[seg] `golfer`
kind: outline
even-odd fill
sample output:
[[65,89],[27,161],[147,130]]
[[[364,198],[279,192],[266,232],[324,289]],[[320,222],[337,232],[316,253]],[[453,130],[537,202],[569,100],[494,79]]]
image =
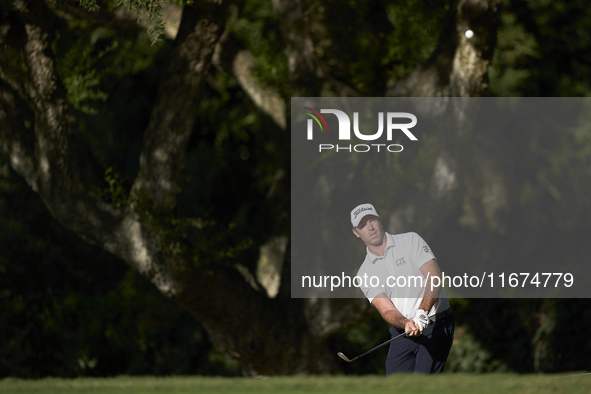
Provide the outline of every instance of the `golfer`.
[[366,280],[360,288],[369,301],[378,311],[384,320],[391,325],[390,332],[393,337],[412,329],[408,335],[394,341],[390,345],[386,365],[386,373],[407,372],[438,373],[443,370],[452,344],[454,332],[454,321],[448,301],[441,289],[432,285],[431,277],[442,275],[434,255],[425,241],[417,233],[392,234],[386,233],[376,209],[370,204],[362,204],[351,210],[351,221],[353,228],[353,233],[365,243],[367,253],[357,275],[363,278],[375,277],[373,281]]

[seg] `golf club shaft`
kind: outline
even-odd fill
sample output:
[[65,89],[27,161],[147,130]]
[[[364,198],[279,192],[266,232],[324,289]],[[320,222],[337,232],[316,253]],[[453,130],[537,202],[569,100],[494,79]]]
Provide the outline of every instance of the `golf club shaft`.
[[386,345],[403,336],[407,335],[413,331],[414,330],[410,329],[409,330],[397,336],[392,338],[381,344],[375,347],[356,357],[352,359],[351,358],[351,362],[368,354]]

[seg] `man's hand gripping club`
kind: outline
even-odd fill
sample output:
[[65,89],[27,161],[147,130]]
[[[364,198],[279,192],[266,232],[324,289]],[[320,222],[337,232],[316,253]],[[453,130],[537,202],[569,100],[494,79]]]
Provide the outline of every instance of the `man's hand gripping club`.
[[417,336],[421,335],[424,330],[429,326],[430,322],[427,312],[421,309],[418,309],[415,316],[413,319],[404,319],[404,327],[405,331],[412,330],[412,332],[406,336],[412,337],[410,336]]

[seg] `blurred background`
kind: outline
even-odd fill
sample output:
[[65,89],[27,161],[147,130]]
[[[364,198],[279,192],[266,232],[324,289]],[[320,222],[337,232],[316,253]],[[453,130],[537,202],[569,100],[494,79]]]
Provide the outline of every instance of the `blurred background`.
[[[215,350],[206,331],[191,314],[160,294],[150,282],[111,255],[87,244],[55,222],[38,197],[11,168],[6,157],[0,155],[0,377],[86,376],[199,374],[206,375],[241,375],[241,369],[236,360]],[[583,264],[590,263],[586,247],[591,231],[591,130],[581,133],[558,135],[537,134],[516,136],[512,141],[530,152],[535,161],[524,161],[518,148],[503,145],[493,136],[481,136],[478,146],[503,190],[503,199],[490,201],[487,181],[462,183],[463,196],[430,231],[429,245],[449,262],[470,252],[474,259],[505,259],[505,245],[511,245],[513,257],[537,259],[545,254],[544,246],[554,245],[556,262],[574,255]],[[141,140],[157,91],[160,72],[173,42],[165,33],[155,44],[140,25],[126,30],[94,24],[56,12],[60,21],[54,48],[59,72],[86,138],[110,181],[127,190],[137,174]],[[253,209],[265,203],[269,189],[275,193],[271,212],[289,212],[289,135],[268,141],[265,136],[280,131],[273,117],[258,110],[233,69],[222,56],[210,69],[199,106],[199,130],[191,139],[181,201],[183,212],[236,222],[235,238],[248,238],[256,218]],[[449,1],[317,0],[306,3],[317,58],[323,60],[342,91],[353,91],[362,96],[383,96],[385,81],[402,80],[419,65],[427,61],[438,44]],[[453,299],[457,330],[446,372],[559,372],[589,369],[591,312],[586,299]],[[588,1],[503,0],[486,96],[530,96],[585,97],[591,94],[591,5]],[[258,82],[285,95],[289,69],[278,16],[268,1],[243,0],[232,3],[226,36],[228,45],[248,49],[253,57],[252,75]],[[375,312],[361,322],[330,337],[330,349],[356,355],[388,339],[387,328]],[[384,373],[385,349],[357,363],[339,365],[337,373],[355,374]],[[289,234],[288,218],[268,232]],[[104,9],[114,8],[114,2],[99,2]],[[340,94],[334,89],[320,94]]]

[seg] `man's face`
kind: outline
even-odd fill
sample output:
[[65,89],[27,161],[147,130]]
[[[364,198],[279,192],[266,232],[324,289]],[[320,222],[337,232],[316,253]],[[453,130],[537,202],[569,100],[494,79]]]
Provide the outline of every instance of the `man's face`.
[[380,246],[384,240],[384,230],[382,224],[380,220],[377,216],[371,215],[366,215],[361,221],[357,227],[353,229],[353,233],[359,238],[368,246]]

